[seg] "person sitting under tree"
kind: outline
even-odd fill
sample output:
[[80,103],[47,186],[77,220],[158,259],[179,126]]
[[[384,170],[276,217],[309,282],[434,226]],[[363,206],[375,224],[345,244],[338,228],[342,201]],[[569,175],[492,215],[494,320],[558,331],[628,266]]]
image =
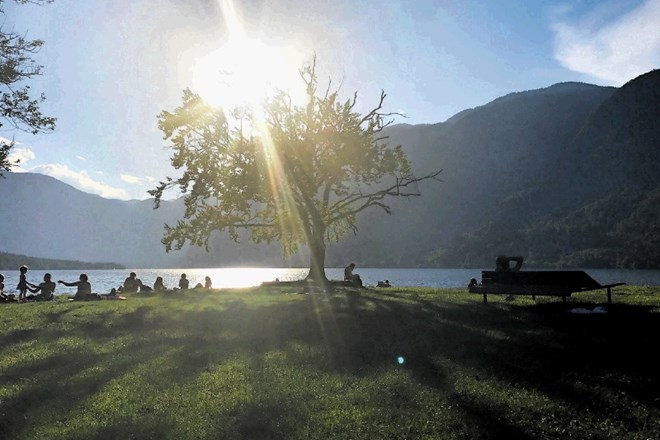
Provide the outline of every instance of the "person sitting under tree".
[[363,287],[363,284],[361,278],[359,274],[354,274],[353,271],[355,269],[356,265],[355,263],[350,263],[344,270],[344,279],[345,281],[349,281],[360,286],[361,287]]

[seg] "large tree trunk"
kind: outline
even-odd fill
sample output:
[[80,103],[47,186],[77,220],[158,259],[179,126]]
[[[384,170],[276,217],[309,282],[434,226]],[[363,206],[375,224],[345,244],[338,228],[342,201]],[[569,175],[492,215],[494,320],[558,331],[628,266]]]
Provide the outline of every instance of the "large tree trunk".
[[313,280],[320,284],[327,284],[328,280],[325,273],[325,258],[326,246],[323,238],[323,234],[314,234],[314,238],[310,244],[310,270],[306,280]]

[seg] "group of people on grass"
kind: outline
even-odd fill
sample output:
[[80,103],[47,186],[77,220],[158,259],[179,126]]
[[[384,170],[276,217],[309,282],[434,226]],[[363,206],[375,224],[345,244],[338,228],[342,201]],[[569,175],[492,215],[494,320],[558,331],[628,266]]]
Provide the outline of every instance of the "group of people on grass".
[[0,273],[0,302],[26,301],[30,300],[39,301],[47,301],[52,299],[56,285],[52,280],[52,277],[50,273],[46,273],[43,278],[43,282],[37,285],[27,281],[28,266],[22,265],[19,269],[20,274],[17,289],[19,293],[19,298],[15,299],[15,294],[5,294],[4,289],[4,275]]
[[[136,272],[130,272],[129,277],[126,278],[122,286],[117,289],[118,292],[129,292],[133,293],[138,292],[164,291],[169,290],[164,284],[163,278],[160,276],[157,277],[152,287],[146,285],[138,278]],[[174,288],[173,290],[184,290],[189,289],[190,283],[185,273],[183,273],[178,282],[178,288]],[[208,289],[212,289],[212,281],[210,277],[206,275],[204,284],[198,283],[193,287],[196,289],[203,288]]]
[[[28,266],[22,265],[19,269],[19,281],[17,285],[18,299],[15,294],[5,294],[4,275],[0,273],[0,302],[48,301],[53,299],[56,286],[50,273],[43,274],[43,282],[37,285],[27,281]],[[169,290],[164,284],[162,277],[158,276],[155,281],[153,287],[143,284],[135,272],[131,272],[122,285],[118,289],[113,288],[110,293],[104,296],[114,297],[122,293],[131,293]],[[77,281],[68,282],[61,280],[57,282],[68,287],[76,287],[77,289],[74,300],[100,299],[100,296],[92,292],[91,284],[86,273],[81,273]],[[184,272],[178,282],[178,287],[171,290],[189,290],[189,280]],[[204,286],[200,283],[195,285],[195,289],[203,288],[212,289],[212,282],[210,277],[206,275]]]
[[[53,299],[56,283],[52,281],[52,277],[50,273],[45,274],[41,283],[37,285],[27,281],[28,266],[23,265],[19,268],[20,274],[17,289],[19,294],[18,299],[12,294],[4,294],[4,275],[0,274],[0,302],[47,301]],[[190,283],[185,273],[182,274],[178,282],[178,287],[169,290],[165,285],[162,277],[158,275],[152,287],[144,284],[137,276],[136,272],[131,272],[122,285],[117,288],[113,288],[106,296],[113,297],[117,296],[121,293],[130,293],[175,290],[186,290],[190,288]],[[57,282],[68,287],[77,287],[74,300],[98,299],[99,295],[92,293],[91,285],[87,273],[81,273],[77,281],[69,282],[61,280]],[[356,266],[354,262],[344,268],[344,280],[364,288],[361,276],[352,272]],[[206,275],[204,284],[199,283],[194,286],[195,289],[212,289],[212,279]],[[391,287],[389,280],[378,282],[377,287]]]

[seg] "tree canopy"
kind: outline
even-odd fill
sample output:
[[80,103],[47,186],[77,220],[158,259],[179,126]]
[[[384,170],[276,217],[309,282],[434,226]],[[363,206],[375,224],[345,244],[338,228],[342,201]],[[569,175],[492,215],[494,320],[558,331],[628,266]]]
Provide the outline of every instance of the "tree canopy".
[[[35,134],[41,132],[52,131],[55,127],[55,118],[46,116],[41,113],[39,106],[45,99],[45,94],[41,94],[35,98],[31,96],[30,86],[23,83],[28,80],[42,73],[42,66],[36,63],[33,58],[44,43],[40,40],[30,40],[23,35],[7,29],[0,24],[0,129],[8,124],[15,129]],[[3,170],[9,171],[13,164],[8,160],[8,156],[14,145],[13,141],[0,140],[0,176]],[[17,3],[22,4],[30,3],[40,5],[49,3],[53,0],[13,0]],[[0,15],[5,16],[4,0],[0,0]]]
[[181,249],[186,242],[208,248],[208,241],[213,231],[227,231],[236,241],[242,228],[249,228],[251,239],[257,242],[280,241],[284,255],[294,253],[303,245],[310,250],[310,278],[326,281],[324,270],[326,243],[338,240],[349,231],[357,232],[356,220],[360,212],[375,206],[390,214],[388,197],[419,196],[417,182],[438,177],[440,170],[417,178],[412,174],[410,164],[401,146],[391,147],[381,131],[393,122],[394,113],[384,113],[382,109],[386,94],[382,91],[377,105],[362,115],[357,109],[357,92],[347,101],[340,98],[340,90],[329,81],[327,87],[320,90],[315,61],[299,70],[306,92],[305,104],[294,104],[288,92],[280,91],[265,100],[261,121],[248,109],[236,109],[229,114],[204,102],[201,97],[186,88],[181,105],[172,112],[164,111],[158,116],[159,126],[172,149],[171,165],[182,172],[178,178],[169,177],[150,192],[157,208],[166,190],[176,188],[185,195],[185,216],[173,226],[166,225],[163,241],[167,251]]

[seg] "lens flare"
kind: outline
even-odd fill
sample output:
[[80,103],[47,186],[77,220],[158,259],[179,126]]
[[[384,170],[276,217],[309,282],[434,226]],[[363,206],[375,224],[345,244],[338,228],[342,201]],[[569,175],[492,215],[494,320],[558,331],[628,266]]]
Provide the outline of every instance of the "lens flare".
[[397,362],[399,365],[403,365],[405,362],[405,358],[402,356],[398,356],[397,358]]

